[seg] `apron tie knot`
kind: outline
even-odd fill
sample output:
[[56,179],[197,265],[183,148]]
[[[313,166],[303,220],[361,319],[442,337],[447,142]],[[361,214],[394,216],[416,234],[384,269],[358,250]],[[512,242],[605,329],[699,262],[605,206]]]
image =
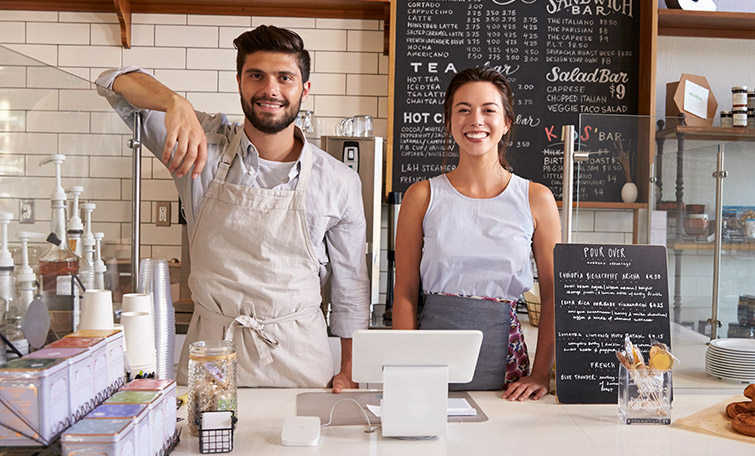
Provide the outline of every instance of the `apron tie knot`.
[[225,334],[225,340],[233,340],[233,330],[235,326],[239,326],[251,329],[254,342],[261,361],[263,365],[270,365],[273,361],[269,347],[275,347],[279,345],[279,340],[273,335],[264,329],[264,324],[255,318],[249,315],[241,315],[236,317],[228,328]]

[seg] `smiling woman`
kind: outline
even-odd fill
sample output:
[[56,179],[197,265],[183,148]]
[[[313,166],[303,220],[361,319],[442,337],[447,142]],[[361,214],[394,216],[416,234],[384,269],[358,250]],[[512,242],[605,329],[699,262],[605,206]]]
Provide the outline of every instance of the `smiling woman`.
[[[444,110],[447,150],[452,136],[459,151],[459,164],[453,171],[410,186],[404,197],[396,235],[396,278],[393,327],[397,329],[478,329],[485,333],[473,382],[451,387],[467,390],[505,390],[503,397],[513,400],[539,399],[548,392],[551,367],[554,353],[552,277],[553,247],[560,238],[560,227],[554,198],[548,188],[513,175],[505,158],[508,139],[515,116],[513,110],[513,95],[505,77],[493,68],[471,68],[461,72],[452,79],[446,92]],[[536,361],[529,376],[529,360],[515,309],[517,298],[533,284],[530,256],[531,248],[540,273],[542,311]],[[417,315],[419,294],[424,300],[421,315]]]

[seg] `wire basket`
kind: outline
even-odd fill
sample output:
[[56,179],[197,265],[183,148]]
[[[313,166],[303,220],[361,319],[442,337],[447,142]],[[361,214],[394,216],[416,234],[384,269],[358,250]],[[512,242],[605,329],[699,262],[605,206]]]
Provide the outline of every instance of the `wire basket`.
[[199,447],[200,453],[206,454],[215,453],[228,453],[233,451],[233,447],[234,431],[236,419],[232,411],[213,411],[209,412],[202,412],[203,417],[208,414],[229,414],[230,427],[225,427],[206,429],[200,423],[199,432]]
[[539,302],[526,301],[528,315],[530,324],[536,328],[539,324],[540,315],[541,307],[541,303]]

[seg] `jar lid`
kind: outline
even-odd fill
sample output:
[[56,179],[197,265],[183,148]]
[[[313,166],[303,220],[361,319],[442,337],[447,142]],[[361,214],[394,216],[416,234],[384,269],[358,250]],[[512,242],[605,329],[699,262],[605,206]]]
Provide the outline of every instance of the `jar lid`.
[[721,111],[720,114],[722,116],[730,116],[732,115],[731,111],[729,111],[723,110],[725,111]]
[[745,93],[748,89],[748,86],[733,86],[731,90],[734,91],[745,91]]

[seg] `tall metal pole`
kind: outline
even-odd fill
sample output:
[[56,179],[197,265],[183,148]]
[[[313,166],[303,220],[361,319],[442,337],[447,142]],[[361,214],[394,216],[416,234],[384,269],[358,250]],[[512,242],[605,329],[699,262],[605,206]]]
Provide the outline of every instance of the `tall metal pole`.
[[716,224],[714,254],[713,287],[711,317],[709,321],[711,328],[711,340],[717,339],[717,330],[721,324],[718,318],[719,279],[722,245],[722,224],[723,178],[727,177],[727,172],[723,169],[724,165],[724,159],[725,145],[721,143],[718,147],[717,160],[717,170],[713,173],[713,177],[716,178]]
[[574,152],[574,125],[566,125],[562,127],[562,136],[564,148],[563,165],[563,177],[562,184],[563,188],[562,197],[562,243],[571,243],[572,215],[573,191],[573,174]]
[[135,113],[133,123],[133,135],[132,139],[128,141],[128,147],[133,150],[132,170],[132,217],[131,260],[131,290],[135,293],[138,289],[138,269],[140,261],[140,242],[141,176],[141,136],[142,122],[141,113]]

